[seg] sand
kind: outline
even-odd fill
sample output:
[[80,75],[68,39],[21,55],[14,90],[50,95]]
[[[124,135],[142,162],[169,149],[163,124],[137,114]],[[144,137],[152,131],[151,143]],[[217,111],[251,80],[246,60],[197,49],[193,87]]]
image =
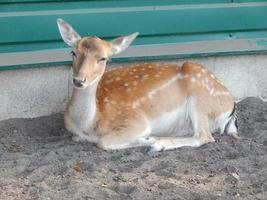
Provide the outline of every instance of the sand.
[[242,140],[236,140],[226,135],[215,135],[216,142],[196,148],[187,147],[165,152],[159,152],[149,155],[145,152],[145,148],[138,148],[114,151],[105,151],[97,148],[92,144],[85,142],[79,143],[71,141],[71,134],[64,129],[62,113],[49,116],[31,119],[12,119],[0,122],[0,200],[21,199],[54,199],[58,200],[65,199],[160,199],[169,200],[173,199],[193,199],[198,200],[205,199],[267,199],[267,104],[256,98],[248,98],[238,103],[237,109],[239,130]]

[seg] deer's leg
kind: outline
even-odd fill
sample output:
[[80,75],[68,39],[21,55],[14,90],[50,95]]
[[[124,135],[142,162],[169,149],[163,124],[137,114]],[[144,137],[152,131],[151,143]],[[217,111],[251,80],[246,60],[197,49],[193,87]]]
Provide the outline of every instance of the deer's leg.
[[111,128],[111,132],[101,137],[97,145],[100,148],[107,149],[105,150],[114,149],[122,149],[126,148],[142,146],[146,146],[151,144],[151,141],[147,139],[148,135],[150,135],[151,131],[150,128],[147,123],[143,116],[136,116],[131,119],[127,119],[127,123],[120,123],[116,124]]
[[230,120],[226,126],[226,133],[236,139],[241,139],[241,138],[238,133],[237,126],[237,120],[235,116],[232,116]]
[[84,134],[75,124],[69,116],[69,115],[65,113],[64,116],[64,121],[66,129],[72,133],[73,134],[72,136],[72,140],[76,142],[85,141],[87,140]]
[[117,149],[123,149],[132,147],[145,146],[150,145],[151,141],[147,139],[147,137],[146,136],[150,134],[150,128],[144,128],[140,129],[131,127],[126,127],[122,129],[117,131],[116,130],[107,135],[103,136],[99,141],[97,145],[98,147],[106,150]]
[[190,114],[191,119],[193,124],[194,131],[194,135],[191,137],[149,137],[149,140],[154,143],[151,146],[151,151],[155,151],[168,150],[177,148],[185,146],[196,147],[198,147],[206,143],[213,142],[215,141],[209,129],[208,121],[208,117],[204,115],[201,115],[198,111],[198,114],[196,111],[192,111]]
[[173,149],[182,147],[187,146],[194,147],[198,147],[208,142],[203,142],[205,141],[201,139],[196,137],[187,137],[189,138],[183,137],[179,138],[175,137],[151,137],[148,139],[152,142],[153,140],[154,142],[151,146],[150,152],[151,151],[160,151]]

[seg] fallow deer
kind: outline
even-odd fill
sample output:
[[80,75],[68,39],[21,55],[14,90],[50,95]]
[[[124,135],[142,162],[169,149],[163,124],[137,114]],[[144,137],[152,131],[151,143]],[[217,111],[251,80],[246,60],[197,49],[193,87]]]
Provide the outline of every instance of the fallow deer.
[[[66,128],[74,134],[73,140],[86,140],[95,144],[99,147],[107,150],[112,149],[120,149],[141,146],[148,146],[154,151],[168,150],[185,146],[197,147],[210,142],[215,142],[211,133],[218,128],[221,133],[225,132],[233,136],[237,135],[234,100],[230,93],[226,88],[209,70],[198,64],[186,62],[181,67],[174,64],[151,62],[131,64],[118,68],[106,70],[106,66],[108,58],[125,50],[139,34],[135,33],[126,36],[117,38],[109,42],[97,37],[81,37],[70,25],[59,18],[57,22],[60,33],[65,43],[72,48],[73,68],[73,93],[65,109],[64,118]],[[188,121],[192,124],[192,136],[186,136],[181,133]]]

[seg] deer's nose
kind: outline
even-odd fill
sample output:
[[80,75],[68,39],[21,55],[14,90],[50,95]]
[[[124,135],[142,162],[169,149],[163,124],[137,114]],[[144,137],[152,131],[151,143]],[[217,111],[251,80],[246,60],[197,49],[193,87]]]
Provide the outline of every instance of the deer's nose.
[[76,77],[77,78],[73,78],[73,84],[77,87],[82,87],[85,82],[85,79],[81,79]]

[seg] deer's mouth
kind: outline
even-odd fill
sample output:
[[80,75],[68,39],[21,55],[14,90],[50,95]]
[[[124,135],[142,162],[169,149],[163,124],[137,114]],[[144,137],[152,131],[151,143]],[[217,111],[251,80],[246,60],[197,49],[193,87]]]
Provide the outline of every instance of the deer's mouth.
[[82,79],[82,80],[78,78],[73,78],[73,84],[75,88],[80,89],[84,89],[97,83],[101,78],[101,76],[97,76],[92,79],[93,80],[87,81],[86,79]]

